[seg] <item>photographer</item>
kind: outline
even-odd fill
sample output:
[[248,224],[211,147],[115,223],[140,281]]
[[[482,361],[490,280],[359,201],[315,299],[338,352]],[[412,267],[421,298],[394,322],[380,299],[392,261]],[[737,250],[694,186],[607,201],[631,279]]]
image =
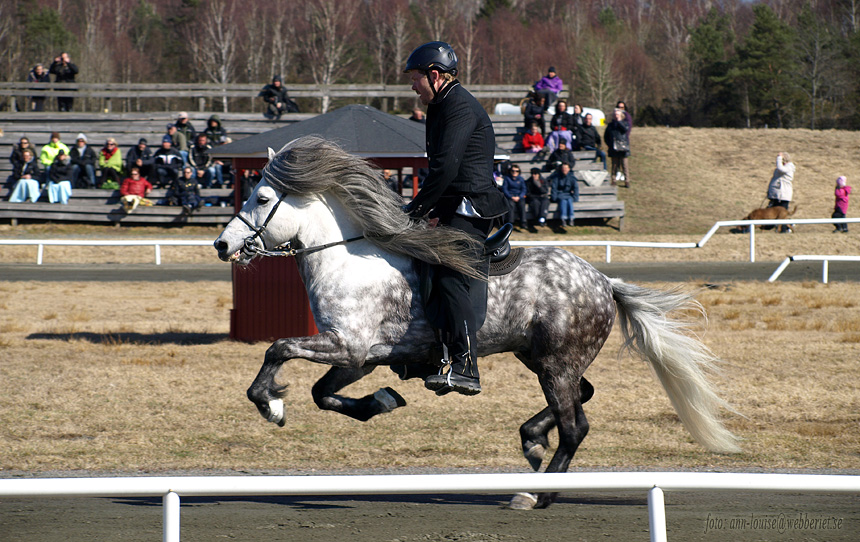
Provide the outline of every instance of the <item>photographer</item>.
[[[55,75],[55,83],[75,83],[75,77],[78,72],[77,66],[71,62],[69,54],[64,52],[55,58],[49,69],[49,73]],[[72,110],[74,98],[70,97],[57,97],[58,110],[62,112],[68,112]]]

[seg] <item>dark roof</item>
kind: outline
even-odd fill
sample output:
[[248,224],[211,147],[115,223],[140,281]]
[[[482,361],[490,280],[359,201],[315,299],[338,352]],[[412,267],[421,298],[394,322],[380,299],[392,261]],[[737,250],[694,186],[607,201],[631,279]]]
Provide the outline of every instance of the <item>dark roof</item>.
[[345,151],[364,157],[425,157],[425,125],[386,113],[369,106],[352,104],[336,109],[328,113],[245,138],[213,149],[212,155],[223,157],[267,157],[267,148],[272,147],[276,152],[292,140],[306,135],[316,135],[339,144]]

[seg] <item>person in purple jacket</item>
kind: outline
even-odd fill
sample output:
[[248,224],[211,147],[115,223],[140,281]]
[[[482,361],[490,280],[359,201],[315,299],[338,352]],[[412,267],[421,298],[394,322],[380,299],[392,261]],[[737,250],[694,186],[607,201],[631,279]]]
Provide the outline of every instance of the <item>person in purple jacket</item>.
[[544,97],[544,102],[543,106],[545,111],[556,101],[560,93],[563,89],[563,83],[560,77],[557,76],[555,68],[551,66],[548,69],[548,74],[535,83],[534,88],[536,93]]

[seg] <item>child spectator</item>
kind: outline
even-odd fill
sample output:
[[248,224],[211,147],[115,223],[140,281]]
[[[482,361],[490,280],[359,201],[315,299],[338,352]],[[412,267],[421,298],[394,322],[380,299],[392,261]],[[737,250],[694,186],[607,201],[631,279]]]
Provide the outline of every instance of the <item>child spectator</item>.
[[525,151],[529,153],[538,153],[544,148],[544,140],[536,124],[532,124],[528,132],[523,135],[522,141],[522,145]]
[[153,189],[151,183],[141,176],[139,167],[133,166],[130,172],[130,177],[124,180],[120,189],[121,198],[120,198],[123,208],[126,213],[131,213],[141,204],[146,206],[153,204],[146,198]]
[[[835,197],[835,209],[832,215],[832,218],[845,218],[846,216],[849,202],[849,198],[852,188],[846,184],[847,180],[845,176],[841,176],[836,180]],[[848,233],[848,227],[847,223],[836,223],[833,233]]]

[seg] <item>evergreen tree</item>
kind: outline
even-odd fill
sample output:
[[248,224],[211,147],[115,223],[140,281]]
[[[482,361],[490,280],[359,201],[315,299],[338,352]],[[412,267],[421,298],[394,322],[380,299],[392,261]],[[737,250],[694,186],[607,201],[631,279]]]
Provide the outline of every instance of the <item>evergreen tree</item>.
[[685,99],[686,112],[684,121],[694,126],[738,126],[737,111],[740,109],[738,95],[734,90],[729,77],[734,61],[734,52],[735,36],[728,16],[713,8],[708,13],[691,32],[687,57],[690,68],[690,80]]

